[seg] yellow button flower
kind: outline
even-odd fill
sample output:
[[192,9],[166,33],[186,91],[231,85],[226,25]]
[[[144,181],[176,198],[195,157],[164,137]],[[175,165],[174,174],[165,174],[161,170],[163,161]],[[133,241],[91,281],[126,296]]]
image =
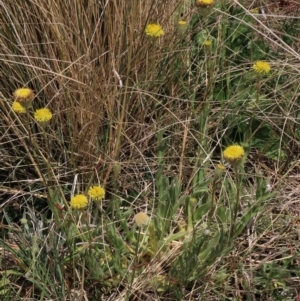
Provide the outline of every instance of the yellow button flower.
[[30,100],[28,99],[32,100],[34,96],[33,90],[32,90],[28,88],[20,88],[16,90],[15,91],[13,94],[15,98],[15,100],[20,100],[18,101],[26,100]]
[[224,171],[226,167],[222,164],[217,164],[217,169],[220,170]]
[[187,28],[187,22],[183,20],[179,20],[181,21],[178,21],[178,31],[182,34],[184,34]]
[[241,160],[245,154],[243,147],[238,145],[233,145],[226,148],[223,153],[224,158],[232,165],[240,164]]
[[183,20],[179,20],[181,21],[178,21],[178,25],[186,25],[187,23],[187,22]]
[[26,108],[19,103],[18,101],[14,101],[12,105],[12,107],[13,111],[17,113],[22,114],[26,113]]
[[205,40],[204,43],[205,46],[211,46],[212,42],[211,40]]
[[191,197],[190,199],[189,197],[189,203],[190,205],[193,210],[196,208],[197,204],[197,199],[195,197]]
[[77,194],[71,199],[70,204],[72,208],[77,209],[82,209],[86,208],[88,204],[88,200],[86,196],[82,194]]
[[103,187],[99,186],[93,186],[89,188],[88,193],[88,194],[91,198],[92,199],[96,201],[99,201],[105,198],[105,191]]
[[147,214],[143,212],[141,212],[137,213],[134,217],[134,221],[138,227],[140,227],[147,226],[150,220],[150,218]]
[[44,108],[36,110],[34,114],[34,118],[37,122],[42,123],[47,123],[51,120],[53,115],[51,111],[47,108]]
[[164,33],[163,29],[159,24],[153,23],[152,24],[148,24],[146,27],[145,32],[147,36],[156,37],[160,37],[164,35]]
[[217,178],[221,177],[223,173],[226,168],[224,165],[219,163],[220,164],[217,164],[215,171],[215,175]]
[[215,0],[197,0],[196,2],[196,6],[199,7],[210,7],[214,5],[215,4]]
[[270,63],[268,63],[264,61],[257,61],[253,66],[254,71],[258,73],[262,73],[266,74],[270,72],[271,68],[269,64]]
[[30,107],[31,107],[34,96],[33,90],[32,90],[28,88],[20,88],[16,90],[15,90],[13,94],[14,98],[14,100],[20,103],[26,109],[28,109]]

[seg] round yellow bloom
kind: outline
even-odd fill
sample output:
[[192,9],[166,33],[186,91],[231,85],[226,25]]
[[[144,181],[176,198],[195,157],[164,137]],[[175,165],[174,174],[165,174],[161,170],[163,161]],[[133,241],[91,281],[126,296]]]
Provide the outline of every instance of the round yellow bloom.
[[17,113],[22,114],[26,113],[26,108],[22,106],[19,102],[15,101],[14,101],[12,105],[12,107],[13,111]]
[[158,24],[152,23],[154,24],[148,24],[146,27],[145,32],[147,36],[158,37],[160,37],[164,35],[164,32],[162,27]]
[[20,88],[14,91],[13,95],[15,99],[15,100],[20,101],[20,102],[28,100],[32,100],[34,96],[33,90],[32,90],[28,88]]
[[196,209],[195,208],[197,205],[197,199],[195,197],[191,197],[189,200],[189,203],[192,209]]
[[92,199],[96,201],[100,201],[100,200],[104,199],[105,195],[105,191],[103,187],[99,186],[93,186],[89,188],[88,193],[88,194],[91,198]]
[[224,158],[230,163],[232,164],[235,163],[239,163],[243,157],[245,153],[243,147],[238,145],[233,145],[226,148],[223,153]]
[[217,167],[217,169],[224,171],[226,167],[222,164],[218,164]]
[[214,5],[215,4],[215,0],[197,0],[196,2],[196,6],[199,7],[210,7]]
[[205,46],[211,46],[212,42],[211,40],[205,40],[204,43]]
[[216,178],[220,178],[223,174],[224,171],[226,167],[222,164],[217,164],[215,171],[215,176]]
[[13,92],[14,100],[18,102],[26,109],[30,108],[32,104],[32,99],[33,101],[34,95],[33,90],[32,90],[28,88],[20,88],[16,90],[15,90],[14,94]]
[[88,200],[86,196],[82,194],[77,194],[79,195],[76,195],[71,199],[70,204],[72,208],[77,209],[82,209],[86,208],[88,204]]
[[179,20],[181,21],[178,21],[178,31],[182,34],[184,34],[187,28],[187,22],[183,20]]
[[45,123],[49,122],[52,118],[53,115],[51,111],[47,108],[44,108],[36,110],[34,114],[34,118],[37,122],[41,123]]
[[270,72],[271,68],[269,64],[270,63],[268,63],[264,61],[257,61],[253,66],[254,71],[258,73],[264,73],[266,74]]
[[134,221],[138,227],[140,227],[147,226],[150,220],[150,218],[147,214],[143,212],[141,212],[137,213],[134,217]]

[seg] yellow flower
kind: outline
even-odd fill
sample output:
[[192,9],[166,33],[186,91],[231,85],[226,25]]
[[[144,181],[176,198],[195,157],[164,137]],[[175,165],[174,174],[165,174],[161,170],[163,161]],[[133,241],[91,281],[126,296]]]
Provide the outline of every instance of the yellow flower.
[[269,64],[270,63],[268,63],[264,61],[257,61],[253,66],[254,71],[258,73],[264,73],[266,74],[270,72],[271,68]]
[[178,31],[182,34],[184,34],[187,28],[187,22],[183,20],[179,20],[181,21],[178,21]]
[[164,33],[163,29],[159,24],[151,23],[153,24],[148,24],[146,27],[145,32],[147,36],[158,37],[160,37],[165,34]]
[[47,123],[51,120],[53,115],[51,111],[47,108],[44,108],[36,110],[34,114],[34,118],[37,122],[42,123]]
[[142,212],[138,213],[134,216],[134,221],[138,227],[147,226],[149,222],[150,218],[146,213]]
[[239,164],[245,153],[243,147],[238,145],[233,145],[228,147],[223,151],[223,155],[226,160],[232,165],[234,165]]
[[211,40],[205,40],[204,43],[205,46],[211,46],[212,42]]
[[218,170],[220,170],[224,171],[226,167],[222,164],[218,164],[217,167]]
[[199,7],[211,7],[215,4],[215,0],[197,0],[196,2],[196,6]]
[[75,195],[71,200],[70,204],[72,208],[77,209],[82,209],[86,208],[88,204],[88,200],[86,196],[82,194],[77,194],[79,195]]
[[20,88],[16,90],[15,90],[13,94],[14,98],[14,100],[18,102],[26,109],[27,109],[30,107],[31,107],[34,96],[33,90],[32,90],[28,88]]
[[196,209],[195,208],[197,205],[197,199],[193,197],[192,196],[189,200],[189,203],[192,209]]
[[17,101],[22,104],[23,108],[24,106],[26,110],[28,108],[31,106],[34,95],[33,90],[32,90],[28,88],[20,88],[16,90],[15,91],[13,94],[15,101]]
[[14,101],[12,105],[12,107],[13,111],[17,113],[22,114],[26,113],[26,108],[22,106],[19,102],[15,101]]
[[28,88],[20,88],[16,90],[15,90],[13,94],[15,98],[15,100],[28,100],[28,99],[32,100],[34,96],[33,90],[32,90]]
[[89,188],[88,193],[88,194],[91,198],[92,199],[96,201],[98,201],[102,200],[105,196],[105,191],[103,187],[99,186],[93,186]]
[[215,176],[216,178],[220,178],[222,175],[226,167],[222,164],[217,164],[215,171]]
[[183,34],[183,32],[184,34],[187,28],[187,22],[183,20],[179,20],[181,21],[178,21],[178,31]]

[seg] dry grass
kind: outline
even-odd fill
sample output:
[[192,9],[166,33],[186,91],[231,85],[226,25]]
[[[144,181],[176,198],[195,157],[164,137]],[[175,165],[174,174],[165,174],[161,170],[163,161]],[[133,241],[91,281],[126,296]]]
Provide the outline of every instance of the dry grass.
[[[158,19],[167,27],[166,20],[176,7],[168,6],[169,12],[163,7],[160,13],[164,18],[159,17],[155,2],[149,3],[150,7],[140,5],[137,0],[125,6],[111,0],[102,5],[97,3],[83,4],[45,3],[19,5],[15,3],[5,7],[6,14],[2,14],[3,31],[8,35],[2,44],[2,60],[7,76],[2,78],[3,94],[8,100],[14,88],[25,85],[35,89],[38,103],[49,107],[54,111],[57,125],[68,124],[72,131],[65,127],[59,129],[63,141],[74,148],[76,166],[86,166],[97,161],[99,137],[107,136],[107,141],[101,141],[101,153],[109,153],[111,157],[105,158],[105,161],[118,160],[122,143],[120,139],[121,132],[127,134],[126,145],[137,138],[141,121],[151,112],[155,98],[149,98],[139,112],[133,113],[141,119],[134,121],[132,114],[136,101],[141,99],[142,89],[148,91],[157,73],[151,71],[159,69],[160,62],[157,58],[163,50],[159,44],[152,45],[143,35],[143,29],[149,17],[152,21]],[[172,43],[172,31],[165,38]],[[124,87],[119,89],[121,79]],[[61,13],[68,11],[67,16]]]

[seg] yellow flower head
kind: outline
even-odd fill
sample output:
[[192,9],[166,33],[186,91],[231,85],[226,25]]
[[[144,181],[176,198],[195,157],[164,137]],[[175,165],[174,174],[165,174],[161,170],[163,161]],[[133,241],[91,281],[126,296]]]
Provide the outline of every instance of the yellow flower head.
[[142,212],[138,213],[134,216],[134,221],[138,227],[140,227],[147,226],[150,220],[150,218],[146,213]]
[[164,33],[163,29],[159,24],[153,23],[152,24],[148,24],[146,27],[145,32],[147,36],[156,37],[160,37],[164,35]]
[[17,113],[22,114],[26,113],[26,108],[21,105],[18,101],[14,101],[12,105],[12,107],[13,111]]
[[184,34],[187,28],[187,22],[183,20],[179,20],[181,21],[178,21],[178,31],[182,34]]
[[218,170],[220,170],[224,171],[226,167],[222,164],[218,164],[217,167]]
[[37,122],[42,123],[47,123],[51,120],[53,115],[51,111],[47,108],[44,108],[36,110],[34,114],[34,118]]
[[215,171],[215,174],[216,178],[220,178],[222,175],[226,167],[222,164],[217,164]]
[[96,201],[100,201],[100,200],[104,199],[105,195],[105,191],[103,187],[99,186],[93,186],[89,188],[88,193],[88,194],[91,198],[92,199]]
[[226,160],[232,165],[237,164],[239,164],[245,153],[243,147],[238,145],[233,145],[228,147],[223,151],[223,155]]
[[212,42],[211,40],[205,40],[204,43],[205,46],[211,46]]
[[215,0],[197,0],[196,2],[196,6],[199,7],[211,7],[215,4]]
[[82,194],[77,194],[71,199],[70,204],[72,208],[77,209],[82,209],[86,208],[88,204],[88,200],[86,196]]
[[15,90],[13,94],[14,97],[16,101],[23,102],[31,101],[34,97],[34,95],[33,90],[32,90],[28,88],[20,88],[16,90]]
[[270,72],[271,68],[269,64],[270,63],[268,63],[264,61],[257,61],[253,66],[254,71],[258,73],[262,73],[266,74]]
[[196,209],[195,208],[197,205],[197,199],[195,197],[191,197],[189,200],[189,203],[192,209]]

